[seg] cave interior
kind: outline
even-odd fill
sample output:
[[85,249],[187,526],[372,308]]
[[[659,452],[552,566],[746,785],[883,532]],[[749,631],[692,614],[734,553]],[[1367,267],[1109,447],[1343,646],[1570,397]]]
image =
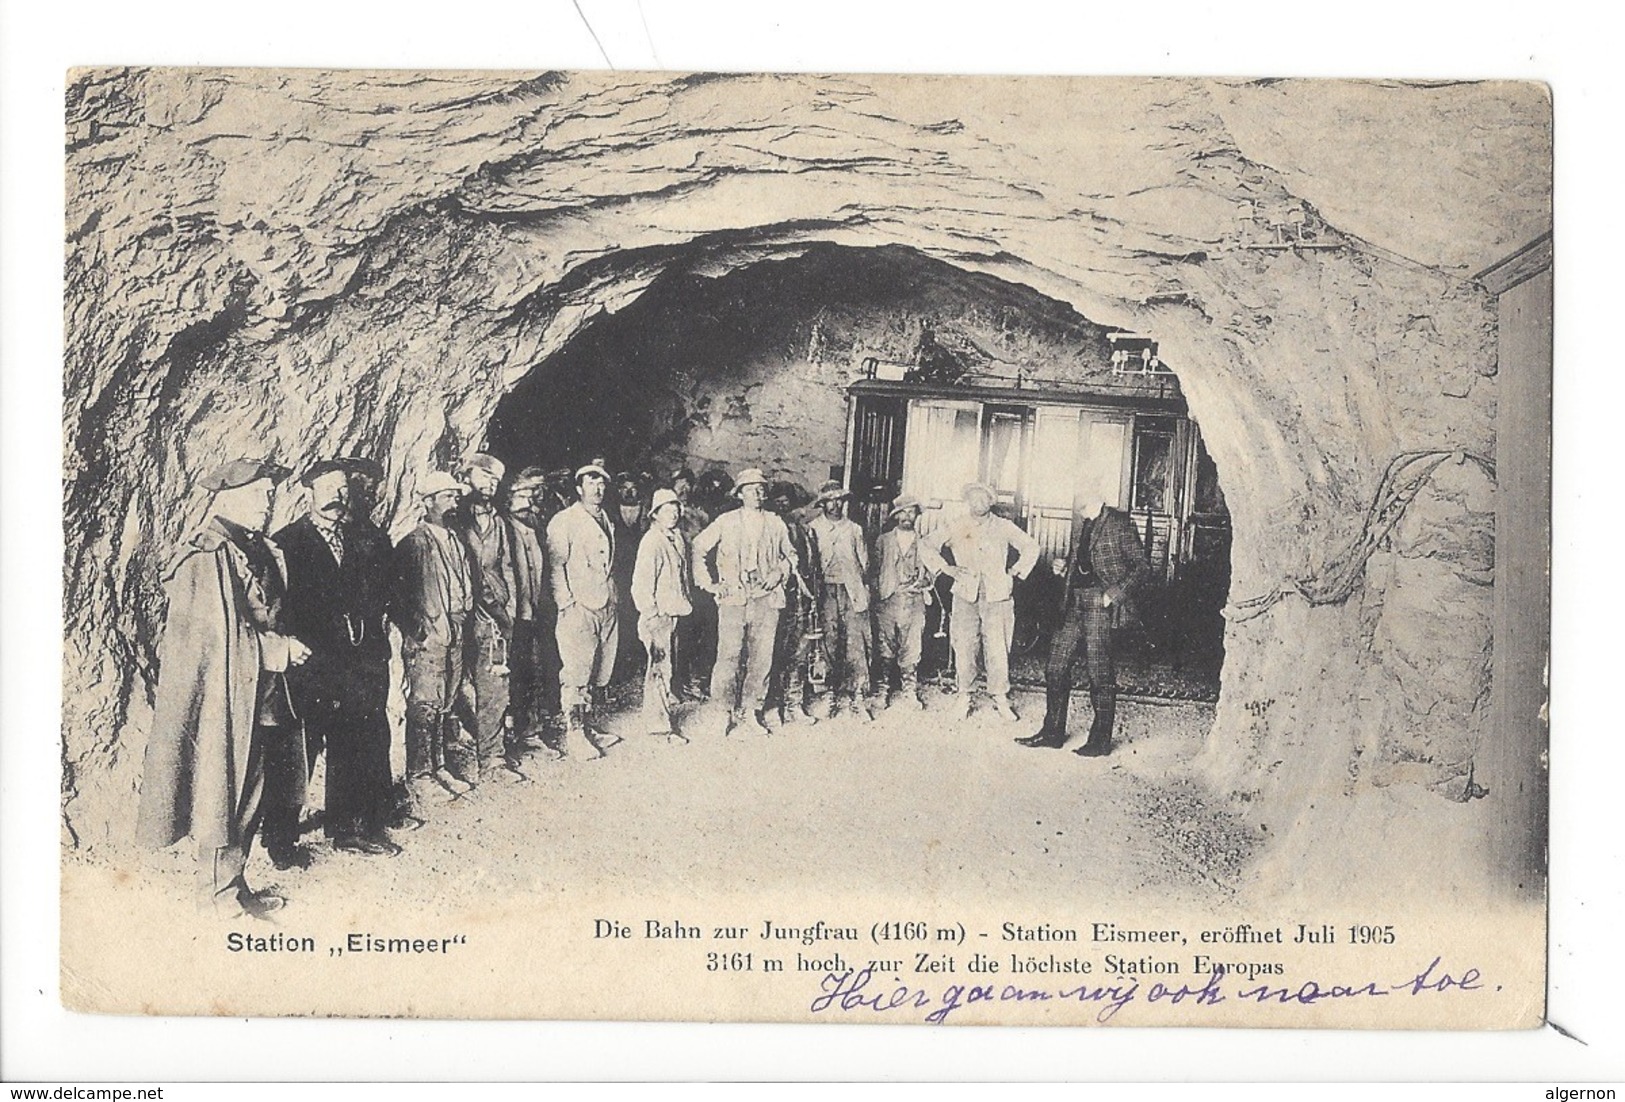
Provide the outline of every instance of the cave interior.
[[[1214,462],[1192,430],[1188,472],[1176,459],[1174,422],[1165,405],[1131,405],[1136,395],[1170,397],[1183,408],[1177,375],[1165,367],[1157,378],[1111,370],[1117,330],[1091,322],[1070,306],[1019,284],[962,269],[899,245],[859,248],[817,243],[793,256],[767,259],[722,271],[675,259],[629,304],[598,316],[562,347],[536,364],[501,398],[490,421],[486,447],[513,471],[567,471],[596,457],[637,476],[645,497],[679,468],[727,473],[752,465],[807,492],[827,477],[847,481],[854,494],[853,513],[877,536],[887,503],[901,490],[898,472],[867,485],[858,470],[847,479],[849,384],[873,374],[877,363],[942,382],[933,393],[985,404],[976,476],[998,483],[1002,467],[1014,488],[1042,476],[1032,447],[1033,409],[988,384],[1016,380],[1041,400],[1088,390],[1127,402],[1136,419],[1122,506],[1135,514],[1153,567],[1135,619],[1122,634],[1119,679],[1128,694],[1211,701],[1218,697],[1223,653],[1223,608],[1229,585],[1229,522]],[[1017,590],[1018,625],[1013,669],[1019,682],[1040,684],[1057,582],[1048,555]],[[1013,492],[997,504],[1001,513],[1031,529],[1030,500]],[[926,670],[947,675],[948,647],[931,631]],[[904,447],[899,424],[893,465],[900,464]]]

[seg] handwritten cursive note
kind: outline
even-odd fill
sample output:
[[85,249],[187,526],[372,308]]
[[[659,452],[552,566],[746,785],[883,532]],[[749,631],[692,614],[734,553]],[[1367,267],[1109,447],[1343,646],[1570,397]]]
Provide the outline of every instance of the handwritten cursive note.
[[1095,1020],[1104,1024],[1131,1003],[1214,1006],[1232,999],[1266,1005],[1312,1005],[1328,1001],[1480,991],[1486,986],[1478,968],[1467,968],[1458,975],[1442,969],[1442,957],[1435,957],[1425,968],[1399,983],[1371,979],[1337,984],[1308,979],[1295,987],[1267,985],[1224,987],[1225,968],[1214,971],[1202,986],[1126,983],[1054,988],[1027,988],[1012,984],[949,985],[939,990],[877,981],[872,968],[825,973],[809,1009],[816,1014],[830,1012],[886,1014],[923,1010],[922,1021],[940,1025],[961,1008],[983,1002],[1072,1002],[1097,1005]]

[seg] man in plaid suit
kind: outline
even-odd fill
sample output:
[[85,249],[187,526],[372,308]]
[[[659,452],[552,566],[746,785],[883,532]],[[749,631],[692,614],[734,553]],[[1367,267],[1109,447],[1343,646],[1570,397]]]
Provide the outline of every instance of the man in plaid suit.
[[1112,650],[1113,629],[1133,617],[1132,594],[1150,573],[1144,547],[1130,517],[1119,509],[1086,502],[1075,512],[1070,555],[1055,566],[1063,579],[1064,617],[1052,640],[1045,673],[1046,713],[1042,728],[1036,734],[1016,740],[1025,746],[1059,748],[1066,743],[1072,665],[1081,644],[1088,673],[1094,715],[1087,742],[1074,752],[1082,756],[1104,756],[1110,752],[1115,718],[1116,692]]

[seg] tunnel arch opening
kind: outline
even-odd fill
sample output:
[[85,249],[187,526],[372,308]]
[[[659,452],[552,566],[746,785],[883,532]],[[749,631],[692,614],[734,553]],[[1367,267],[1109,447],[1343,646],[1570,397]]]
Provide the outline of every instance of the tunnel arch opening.
[[[1121,680],[1127,694],[1216,702],[1224,656],[1224,607],[1230,584],[1230,518],[1218,473],[1174,371],[1160,359],[1155,337],[1092,321],[1071,305],[1022,284],[964,268],[903,245],[858,246],[821,242],[728,265],[700,252],[673,258],[628,304],[600,314],[517,379],[495,405],[485,445],[515,472],[534,468],[567,483],[566,472],[594,458],[635,477],[644,501],[679,469],[727,475],[749,466],[809,491],[830,477],[844,481],[871,536],[879,535],[891,500],[905,490],[926,498],[928,513],[954,509],[965,480],[987,481],[999,495],[998,509],[1033,533],[1045,548],[1040,567],[1018,591],[1017,678],[1039,680],[1055,605],[1053,562],[1065,557],[1076,499],[1100,487],[1104,502],[1131,514],[1145,546],[1152,579],[1123,639]],[[944,411],[954,423],[942,437]]]

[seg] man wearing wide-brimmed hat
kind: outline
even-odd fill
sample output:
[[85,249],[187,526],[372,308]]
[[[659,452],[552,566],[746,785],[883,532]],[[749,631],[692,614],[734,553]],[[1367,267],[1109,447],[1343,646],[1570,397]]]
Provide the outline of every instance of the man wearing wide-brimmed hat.
[[761,469],[744,469],[733,484],[741,508],[722,514],[698,536],[692,550],[698,586],[715,595],[718,608],[718,651],[711,678],[712,703],[727,712],[721,728],[725,734],[737,728],[766,735],[764,712],[779,620],[796,567],[796,555],[783,520],[764,509],[768,483]]
[[826,651],[836,666],[830,688],[829,715],[836,715],[839,695],[847,694],[852,713],[861,720],[873,719],[869,698],[872,655],[869,580],[869,555],[866,537],[861,527],[843,515],[849,494],[839,481],[823,482],[815,501],[818,512],[806,527],[818,550],[821,567],[822,616],[826,639]]
[[159,649],[159,673],[142,782],[136,837],[146,845],[161,849],[188,835],[197,844],[205,896],[222,916],[265,915],[284,904],[280,894],[249,889],[243,869],[264,811],[262,799],[267,779],[280,775],[304,779],[304,739],[283,675],[311,658],[311,650],[289,633],[285,621],[286,571],[280,550],[264,536],[274,486],[290,472],[269,460],[238,459],[224,464],[204,476],[201,486],[212,493],[207,523],[186,543],[164,575],[169,610]]
[[604,750],[620,740],[606,732],[601,716],[603,691],[609,684],[618,647],[620,595],[614,573],[618,532],[604,505],[611,475],[600,463],[587,463],[575,472],[578,501],[552,518],[547,527],[547,547],[553,595],[558,612],[556,635],[561,658],[561,705],[566,710],[567,732],[579,748],[585,746],[588,758],[604,757]]
[[916,497],[905,494],[895,499],[888,513],[893,526],[881,534],[877,544],[878,647],[883,667],[895,666],[899,684],[898,701],[904,706],[919,710],[918,668],[921,657],[927,607],[932,598],[935,573],[922,550],[921,539],[916,529],[922,506]]
[[643,713],[647,733],[681,737],[673,717],[673,708],[678,702],[671,685],[677,624],[692,613],[690,551],[680,526],[682,506],[674,491],[660,488],[654,492],[650,513],[651,525],[640,541],[631,586],[632,601],[638,613],[637,634],[647,650]]
[[[1037,562],[1041,545],[1017,525],[990,512],[996,495],[986,484],[971,483],[962,492],[968,512],[940,527],[921,547],[930,567],[953,578],[950,640],[955,659],[958,695],[957,713],[964,718],[972,711],[972,689],[979,665],[986,670],[986,689],[1000,717],[1012,723],[1018,719],[1011,702],[1008,663],[1014,625],[1013,580],[1027,577]],[[1015,550],[1018,561],[1009,565],[1010,551]],[[952,557],[952,566],[940,557],[943,551]]]
[[464,669],[468,624],[475,598],[473,570],[465,544],[447,527],[447,518],[467,488],[448,472],[431,472],[417,488],[424,507],[421,523],[396,545],[391,613],[401,632],[407,681],[405,745],[407,785],[414,813],[421,815],[427,808],[468,792],[469,784],[451,773],[448,749],[459,741],[457,712]]

